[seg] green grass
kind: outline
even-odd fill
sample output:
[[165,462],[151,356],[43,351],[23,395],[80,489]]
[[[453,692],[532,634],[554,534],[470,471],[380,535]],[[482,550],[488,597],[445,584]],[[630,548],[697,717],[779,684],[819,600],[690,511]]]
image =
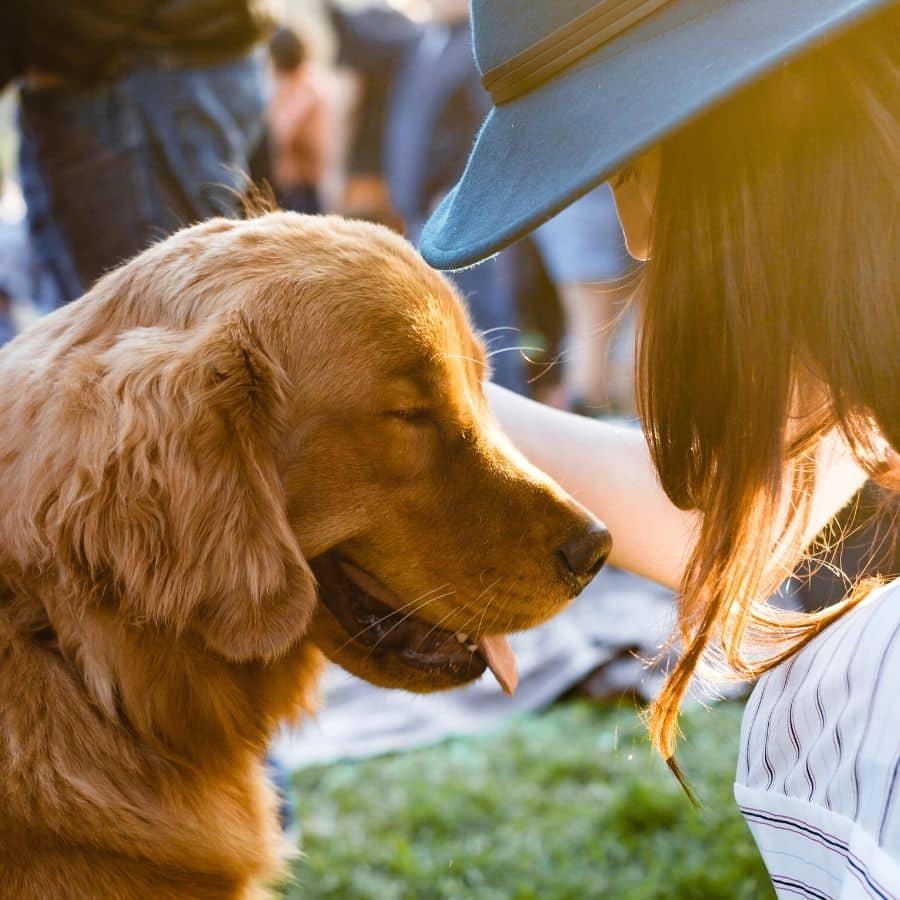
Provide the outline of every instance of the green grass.
[[295,863],[284,897],[344,900],[440,900],[455,898],[486,900],[581,900],[592,897],[625,900],[758,900],[774,896],[751,837],[731,798],[741,712],[739,704],[720,704],[709,710],[697,708],[686,714],[679,757],[704,806],[693,810],[665,766],[651,754],[644,729],[631,707],[610,708],[576,701],[556,706],[545,714],[520,718],[491,736],[449,741],[432,748],[355,763],[342,763],[300,771],[294,781],[303,831],[303,857]]

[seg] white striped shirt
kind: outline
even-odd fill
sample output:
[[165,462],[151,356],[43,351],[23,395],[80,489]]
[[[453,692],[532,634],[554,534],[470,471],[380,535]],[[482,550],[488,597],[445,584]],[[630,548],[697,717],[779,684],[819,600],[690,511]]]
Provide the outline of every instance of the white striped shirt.
[[900,581],[878,590],[784,664],[762,677],[745,710],[735,788],[735,797],[753,833],[779,898],[807,898],[841,900],[900,898]]

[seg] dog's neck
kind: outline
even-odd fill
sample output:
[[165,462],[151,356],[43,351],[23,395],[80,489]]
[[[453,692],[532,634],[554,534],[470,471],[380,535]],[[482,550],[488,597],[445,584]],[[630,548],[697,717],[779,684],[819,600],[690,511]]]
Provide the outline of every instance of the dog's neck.
[[26,579],[0,576],[0,628],[31,653],[51,653],[56,657],[70,689],[90,698],[91,703],[111,728],[129,731],[137,743],[173,761],[180,759],[189,765],[201,760],[205,766],[232,765],[235,755],[263,754],[279,720],[315,710],[316,700],[308,686],[314,684],[323,658],[312,644],[303,640],[276,661],[234,664],[220,658],[190,633],[179,635],[145,624],[126,624],[117,610],[104,603],[75,604],[60,591],[60,581],[43,576]]

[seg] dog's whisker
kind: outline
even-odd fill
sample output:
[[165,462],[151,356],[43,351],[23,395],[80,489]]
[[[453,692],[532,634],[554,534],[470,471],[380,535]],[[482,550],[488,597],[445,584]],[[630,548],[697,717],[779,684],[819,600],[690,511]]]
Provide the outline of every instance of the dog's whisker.
[[532,346],[516,345],[518,346],[499,348],[488,353],[486,358],[490,359],[497,355],[510,352],[517,352],[527,359],[526,352],[542,352],[545,348]]
[[511,331],[519,333],[521,329],[515,326],[496,326],[491,328],[483,330],[479,332],[480,336],[484,337],[491,334],[502,331]]
[[[419,603],[433,593],[441,591],[450,587],[450,583],[444,583],[443,585],[429,590],[399,607],[391,611],[348,638],[348,640],[338,648],[338,651],[345,649],[348,645],[371,629],[377,627],[396,614],[402,612]],[[415,608],[410,615],[415,614]],[[453,590],[449,591],[452,595]]]
[[435,631],[439,629],[444,622],[458,610],[454,607],[438,621],[419,641],[419,646],[425,642]]
[[446,594],[431,598],[410,611],[397,622],[389,628],[387,632],[380,637],[367,651],[367,657],[371,657],[372,654],[388,636],[392,632],[410,618],[418,613],[433,602],[444,599],[455,592],[451,591]]
[[[492,590],[503,578],[500,576],[480,592],[473,603],[474,606],[487,592]],[[490,604],[496,595],[492,595],[485,606],[482,610],[478,628],[473,634],[475,637],[483,625],[485,615]],[[420,643],[424,642],[455,610],[450,610],[450,612],[441,619],[438,624],[431,629],[425,636]],[[456,633],[464,632],[470,621],[472,621],[477,613],[477,609],[465,622],[462,628],[456,630],[454,634],[454,639]],[[474,645],[474,640],[469,643],[470,647]],[[449,638],[444,643],[446,644]]]
[[415,614],[421,609],[433,600],[443,599],[444,597],[452,595],[455,592],[452,589],[448,592],[435,597],[427,598],[434,591],[430,591],[423,595],[391,611],[365,627],[350,637],[344,646],[361,636],[371,629],[377,627],[397,614],[409,610],[401,621]]
[[480,359],[462,354],[445,353],[441,355],[443,359],[448,360],[453,359],[467,361],[480,365],[483,363]]
[[[502,580],[502,575],[496,579],[479,593],[474,602],[473,605],[477,605],[480,600]],[[477,634],[483,624],[484,618],[487,608],[490,604],[490,599],[486,606],[482,608],[482,617],[479,623],[479,627],[475,634]]]
[[[552,368],[561,363],[567,354],[567,351],[560,351],[548,362],[544,364],[544,368],[536,375],[529,379],[530,384],[544,377]],[[530,359],[527,355],[523,354],[524,359],[531,365],[538,365],[538,361]]]
[[466,619],[460,627],[453,632],[440,644],[438,649],[440,650],[447,646],[452,641],[456,641],[463,644],[462,635],[468,639],[465,642],[467,646],[471,646],[473,638],[468,631],[469,626],[479,614],[478,609]]
[[[476,636],[481,633],[487,612],[491,604],[496,597],[496,594],[492,594],[488,599],[482,611],[482,613],[478,627],[475,632]],[[489,588],[499,583],[500,579],[499,577]]]
[[[420,639],[419,644],[420,645],[427,640],[430,635],[437,629],[440,628],[441,624],[451,615],[452,615],[455,610],[451,609],[447,614],[442,617],[436,625],[435,625]],[[372,653],[377,647],[387,636],[386,633],[374,646],[369,649],[367,656],[371,656]],[[396,623],[398,624],[392,627],[397,627],[400,623]],[[432,598],[435,599],[443,599],[443,597],[439,598]],[[450,594],[446,595],[450,597]]]
[[[473,621],[479,614],[477,607],[460,628],[456,629],[453,637],[460,633],[467,634],[469,623]],[[501,575],[480,592],[471,605],[476,606],[481,599],[487,592],[492,590],[502,579]],[[481,617],[478,628],[473,632],[468,644],[473,645],[478,633],[481,628],[487,608],[493,598],[490,598],[486,606],[481,611]],[[445,646],[449,638],[441,646]]]
[[372,649],[377,648],[381,642],[385,640],[393,631],[415,614],[434,602],[444,599],[452,595],[456,591],[451,591],[432,598],[404,616],[397,622],[389,628],[375,644]]

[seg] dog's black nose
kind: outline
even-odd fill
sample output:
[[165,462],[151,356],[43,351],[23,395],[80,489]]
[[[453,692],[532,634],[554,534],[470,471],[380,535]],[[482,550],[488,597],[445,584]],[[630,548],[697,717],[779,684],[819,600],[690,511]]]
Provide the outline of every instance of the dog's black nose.
[[608,529],[596,524],[581,534],[562,545],[557,551],[563,563],[567,573],[586,583],[600,570],[608,557],[612,547],[612,539]]

